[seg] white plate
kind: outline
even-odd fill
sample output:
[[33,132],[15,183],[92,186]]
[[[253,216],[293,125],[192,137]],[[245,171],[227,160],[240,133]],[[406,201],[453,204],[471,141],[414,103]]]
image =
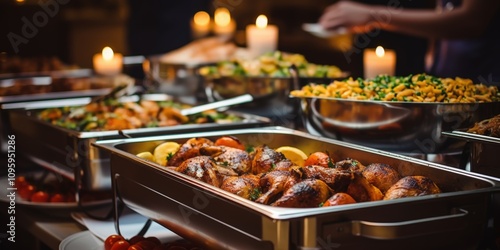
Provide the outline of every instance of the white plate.
[[335,36],[347,34],[347,29],[345,28],[339,28],[335,30],[325,30],[320,24],[314,23],[305,23],[302,25],[302,29],[318,37],[323,38],[327,38]]
[[95,236],[89,231],[83,231],[69,236],[62,240],[59,246],[59,250],[100,250],[104,249],[104,242]]
[[[2,176],[0,179],[0,202],[10,203],[10,200],[8,196],[10,192],[15,191],[16,193],[16,205],[18,205],[40,209],[49,210],[73,210],[79,208],[77,202],[53,202],[55,203],[47,202],[34,202],[28,201],[23,199],[19,196],[18,191],[7,189],[10,188],[9,181],[7,176]],[[106,200],[88,201],[82,203],[81,206],[83,208],[89,208],[102,206],[107,204],[111,204],[111,199]],[[42,175],[42,172],[36,172],[34,173],[27,173],[21,175],[33,175],[37,177]],[[49,175],[46,180],[50,182],[51,178],[55,178],[53,175]]]

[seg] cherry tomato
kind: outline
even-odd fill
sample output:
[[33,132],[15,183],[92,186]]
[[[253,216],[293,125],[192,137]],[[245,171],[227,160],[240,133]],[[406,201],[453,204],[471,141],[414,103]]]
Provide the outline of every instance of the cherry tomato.
[[133,245],[143,240],[145,240],[145,237],[143,236],[137,235],[132,237],[128,240],[130,243],[130,245]]
[[18,188],[18,192],[20,197],[25,200],[29,200],[31,197],[35,192],[36,191],[35,186],[29,184],[20,188]]
[[318,151],[311,154],[309,156],[304,163],[304,166],[315,165],[317,165],[325,167],[331,167],[330,165],[334,166],[333,161],[327,153]]
[[126,240],[119,240],[115,242],[110,249],[111,250],[126,250],[130,247],[130,243]]
[[50,198],[50,202],[65,202],[66,200],[66,199],[63,195],[59,193],[57,193],[53,194]]
[[129,250],[152,250],[157,244],[149,240],[144,239],[144,240],[138,242],[131,246],[131,247],[135,247],[135,249],[130,249],[129,247]]
[[29,184],[29,183],[26,178],[25,176],[18,176],[15,180],[15,187],[19,189],[20,188],[25,186]]
[[120,235],[114,234],[107,237],[104,243],[105,250],[110,250],[113,245],[118,241],[121,240],[126,240]]
[[146,241],[150,241],[154,243],[156,245],[161,245],[161,241],[156,237],[150,236],[151,237],[146,237],[145,239]]
[[224,146],[245,150],[245,147],[241,141],[235,137],[229,136],[224,136],[219,138],[215,141],[215,145],[220,146]]
[[49,200],[49,194],[47,192],[43,191],[38,191],[34,193],[33,194],[31,197],[31,201],[34,202],[48,202]]

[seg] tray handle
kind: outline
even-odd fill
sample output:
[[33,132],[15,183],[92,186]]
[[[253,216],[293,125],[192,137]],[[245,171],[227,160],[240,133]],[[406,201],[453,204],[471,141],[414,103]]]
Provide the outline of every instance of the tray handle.
[[449,215],[439,216],[420,219],[396,222],[374,222],[358,220],[332,224],[324,226],[324,231],[326,234],[333,233],[338,234],[341,232],[371,239],[386,240],[392,240],[420,236],[424,234],[431,234],[453,230],[458,230],[466,226],[466,219],[470,212],[460,208],[454,208]]

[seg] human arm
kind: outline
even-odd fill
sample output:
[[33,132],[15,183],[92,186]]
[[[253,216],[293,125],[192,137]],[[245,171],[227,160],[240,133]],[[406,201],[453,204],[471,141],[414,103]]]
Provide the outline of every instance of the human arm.
[[357,33],[367,32],[375,28],[379,28],[416,36],[432,38],[461,38],[478,36],[483,33],[491,19],[499,9],[500,5],[500,1],[468,0],[463,0],[461,6],[457,7],[451,11],[423,10],[418,10],[404,9],[394,4],[392,6],[380,5],[369,5],[348,1],[341,1],[326,8],[323,14],[319,19],[319,23],[326,29],[336,29],[342,27],[346,27],[350,30]]

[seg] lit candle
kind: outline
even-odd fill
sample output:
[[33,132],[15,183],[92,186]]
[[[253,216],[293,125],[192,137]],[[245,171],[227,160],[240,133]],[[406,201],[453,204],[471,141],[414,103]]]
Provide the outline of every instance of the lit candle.
[[250,53],[254,56],[259,56],[263,54],[263,53],[275,51],[277,47],[278,37],[278,30],[277,26],[273,25],[268,25],[268,21],[266,15],[259,15],[256,20],[256,25],[248,25],[246,29],[246,34],[247,46]]
[[210,16],[207,12],[203,11],[198,11],[194,16],[192,22],[191,20],[191,25],[194,39],[195,38],[200,38],[205,36],[209,34],[211,27],[211,20]]
[[95,54],[93,57],[93,61],[94,69],[98,74],[107,75],[114,75],[119,74],[122,70],[123,60],[123,56],[118,53],[114,53],[110,47],[104,47],[101,54]]
[[229,37],[233,35],[235,31],[236,27],[236,23],[235,22],[231,17],[229,10],[226,8],[219,8],[215,10],[214,17],[214,34],[220,36],[227,36]]
[[384,50],[384,47],[379,46],[375,49],[365,49],[364,52],[363,65],[364,63],[364,75],[365,79],[369,79],[373,78],[378,75],[382,74],[386,74],[392,76],[394,75],[395,71],[396,60],[396,56],[395,51],[391,50]]

